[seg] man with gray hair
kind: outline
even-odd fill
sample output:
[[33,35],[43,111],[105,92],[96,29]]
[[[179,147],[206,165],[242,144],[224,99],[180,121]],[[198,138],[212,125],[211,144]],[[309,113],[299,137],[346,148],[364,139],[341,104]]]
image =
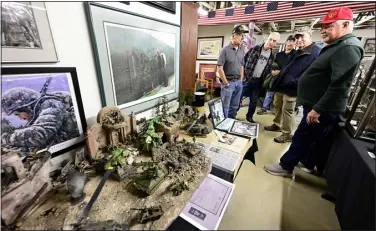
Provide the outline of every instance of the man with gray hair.
[[298,38],[298,46],[302,48],[295,52],[294,56],[288,60],[286,65],[275,79],[271,91],[276,92],[274,99],[275,117],[271,126],[266,126],[264,130],[277,132],[282,131],[282,135],[273,139],[278,143],[292,142],[292,136],[291,134],[295,126],[294,112],[296,101],[298,82],[301,76],[304,72],[318,56],[321,49],[319,46],[312,42],[312,35],[310,31],[306,31],[304,32],[299,32],[303,35]]
[[253,117],[257,104],[257,99],[261,91],[263,82],[268,74],[272,73],[272,65],[275,58],[275,54],[273,54],[272,49],[277,43],[280,38],[280,34],[276,32],[272,32],[268,37],[264,44],[260,45],[257,45],[249,50],[246,54],[244,58],[245,68],[245,75],[246,81],[243,92],[243,96],[249,96],[249,106],[248,111],[246,115],[246,120],[253,123],[254,122]]
[[244,36],[243,34],[249,32],[241,25],[234,27],[232,34],[232,39],[230,43],[221,50],[220,55],[217,62],[218,68],[218,73],[220,77],[222,83],[221,88],[221,97],[223,108],[225,118],[226,117],[235,119],[237,110],[240,103],[241,96],[243,87],[242,82],[244,75],[244,63],[245,47],[242,45]]
[[[357,72],[360,62],[363,57],[363,50],[362,45],[353,32],[353,14],[350,8],[341,7],[332,10],[327,14],[323,21],[314,26],[321,27],[320,33],[322,41],[329,45],[323,47],[318,57],[301,76],[298,83],[297,96],[297,104],[303,106],[303,117],[292,139],[292,143],[289,149],[280,159],[280,163],[267,165],[264,166],[265,171],[274,175],[292,177],[294,168],[300,162],[306,160],[310,152],[313,145],[317,147],[324,143],[325,135],[328,128],[336,123],[339,115],[345,112],[349,89],[353,79]],[[299,164],[311,169],[315,166],[307,166],[303,163]]]

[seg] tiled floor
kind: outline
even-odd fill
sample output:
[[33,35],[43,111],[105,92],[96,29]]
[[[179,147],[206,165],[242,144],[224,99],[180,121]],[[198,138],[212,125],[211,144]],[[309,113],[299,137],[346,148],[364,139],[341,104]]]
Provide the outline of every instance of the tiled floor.
[[[264,126],[271,125],[273,118],[273,113],[261,116],[255,115],[254,120],[260,124],[260,131],[258,139],[257,138],[259,150],[256,154],[256,166],[247,160],[244,163],[235,181],[235,190],[219,227],[222,230],[277,230],[282,229],[305,230],[339,230],[340,228],[334,209],[334,204],[321,198],[321,194],[325,191],[326,184],[324,179],[306,173],[297,168],[295,171],[295,179],[278,177],[267,174],[262,168],[264,164],[277,163],[288,147],[289,144],[277,144],[272,139],[280,134],[278,133],[264,131]],[[238,114],[238,119],[244,120],[247,107],[243,107]]]

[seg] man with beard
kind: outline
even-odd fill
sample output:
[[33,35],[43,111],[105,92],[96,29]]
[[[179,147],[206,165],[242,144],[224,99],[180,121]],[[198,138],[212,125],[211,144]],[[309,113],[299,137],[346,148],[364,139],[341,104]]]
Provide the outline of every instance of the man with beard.
[[297,98],[297,104],[303,106],[303,117],[292,139],[292,143],[289,149],[280,159],[280,163],[265,165],[264,168],[268,173],[275,175],[292,177],[294,168],[302,160],[306,159],[310,152],[313,145],[319,145],[323,143],[326,132],[328,128],[336,123],[338,116],[344,113],[348,97],[348,93],[353,79],[357,72],[360,62],[363,57],[363,51],[362,44],[352,32],[354,24],[353,21],[353,14],[350,8],[341,7],[332,10],[325,16],[324,20],[314,26],[321,27],[320,33],[323,41],[328,45],[323,48],[318,57],[301,76],[298,83]]

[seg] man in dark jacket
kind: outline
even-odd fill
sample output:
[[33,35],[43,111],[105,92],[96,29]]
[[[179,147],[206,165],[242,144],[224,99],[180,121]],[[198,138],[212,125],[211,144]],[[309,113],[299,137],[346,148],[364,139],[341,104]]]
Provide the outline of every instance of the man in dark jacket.
[[281,158],[279,163],[264,166],[265,171],[273,175],[286,176],[292,177],[294,168],[300,161],[306,158],[313,144],[317,145],[322,142],[327,128],[335,123],[338,115],[344,113],[352,80],[357,72],[360,62],[363,57],[363,50],[362,45],[353,32],[353,13],[349,8],[341,7],[330,11],[326,16],[323,21],[319,22],[321,37],[323,41],[327,44],[321,51],[319,56],[302,75],[299,80],[298,86],[297,103],[303,106],[303,117],[293,137],[292,143],[289,149]]
[[304,32],[298,41],[298,45],[303,48],[297,51],[288,61],[284,69],[280,72],[275,81],[271,90],[276,92],[274,100],[275,112],[275,118],[271,126],[266,126],[264,130],[278,132],[282,130],[282,135],[273,139],[278,143],[292,142],[292,137],[291,133],[295,126],[294,112],[296,101],[298,82],[299,79],[303,73],[319,55],[321,48],[312,42],[312,36],[310,32]]
[[[277,53],[276,55],[275,62],[279,67],[277,70],[272,71],[272,74],[276,76],[285,65],[290,57],[293,56],[296,50],[294,49],[295,45],[295,40],[294,36],[290,35],[287,39],[285,43],[285,50]],[[266,114],[269,109],[270,109],[270,105],[273,100],[273,99],[275,92],[274,92],[269,89],[268,88],[262,107],[256,114],[261,115]]]
[[280,35],[276,32],[272,32],[268,37],[265,43],[261,45],[257,45],[249,50],[246,54],[244,58],[245,68],[244,67],[245,73],[246,82],[244,85],[243,96],[249,96],[249,108],[246,116],[246,120],[253,123],[253,115],[255,111],[257,103],[257,99],[262,88],[263,81],[264,81],[266,76],[271,73],[272,64],[273,64],[275,57],[272,51],[272,49],[280,39]]

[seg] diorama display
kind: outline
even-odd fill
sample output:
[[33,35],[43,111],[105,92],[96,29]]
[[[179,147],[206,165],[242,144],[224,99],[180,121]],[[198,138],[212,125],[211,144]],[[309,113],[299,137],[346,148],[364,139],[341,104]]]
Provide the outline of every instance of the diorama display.
[[[3,182],[9,182],[3,185],[2,219],[7,226],[21,223],[22,229],[74,229],[78,230],[99,229],[111,229],[115,227],[123,229],[165,229],[179,214],[195,190],[211,170],[211,162],[200,147],[195,142],[188,142],[179,135],[179,130],[191,125],[193,121],[197,121],[200,115],[189,106],[183,105],[176,112],[170,113],[167,97],[163,97],[156,107],[156,117],[149,120],[141,119],[137,122],[133,113],[127,116],[115,106],[109,106],[101,109],[97,117],[97,123],[87,130],[87,141],[88,151],[86,155],[82,149],[75,152],[74,159],[65,160],[57,169],[51,171],[49,151],[38,155],[27,155],[26,161],[22,162],[19,153],[15,152],[2,156],[2,168],[6,170],[2,177]],[[35,174],[32,181],[22,187],[16,188],[20,183],[16,179],[24,179],[30,172]],[[24,195],[22,200],[13,200],[15,193]],[[23,208],[15,213],[14,207]],[[114,207],[120,201],[121,205]]]
[[253,137],[258,137],[259,128],[259,124],[255,123],[251,123],[247,121],[240,121],[235,119],[229,118],[225,118],[223,109],[223,105],[221,99],[219,99],[221,98],[210,101],[208,104],[210,111],[210,116],[213,122],[214,126],[214,128],[219,130],[228,132],[228,133],[237,135],[250,138]]
[[[167,96],[169,100],[178,98],[179,76],[180,27],[175,25],[142,17],[120,9],[115,10],[105,5],[90,2],[85,4],[94,48],[95,52],[103,105],[114,105],[118,107],[125,113],[135,112],[135,113],[152,108],[163,95]],[[124,38],[119,40],[119,37]]]
[[48,19],[47,12],[44,2],[2,2],[1,7],[1,24],[2,28],[1,33],[2,62],[7,62],[12,63],[19,62],[23,63],[38,62],[57,62],[58,60],[52,35]]
[[21,153],[39,152],[48,149],[55,156],[58,152],[84,140],[84,131],[86,128],[86,122],[75,68],[43,67],[31,68],[2,68],[2,93],[1,97],[2,111],[2,135],[1,144],[3,149]]
[[367,58],[367,57],[362,60],[360,67],[360,70],[357,75],[352,84],[348,103],[346,116],[347,118],[346,122],[346,126],[351,135],[358,138],[372,142],[374,142],[376,138],[375,108],[375,91],[376,87],[375,68],[375,58]]
[[223,36],[221,37],[202,37],[198,38],[198,42],[197,59],[200,60],[217,60],[219,56],[221,50],[223,46],[224,37]]

